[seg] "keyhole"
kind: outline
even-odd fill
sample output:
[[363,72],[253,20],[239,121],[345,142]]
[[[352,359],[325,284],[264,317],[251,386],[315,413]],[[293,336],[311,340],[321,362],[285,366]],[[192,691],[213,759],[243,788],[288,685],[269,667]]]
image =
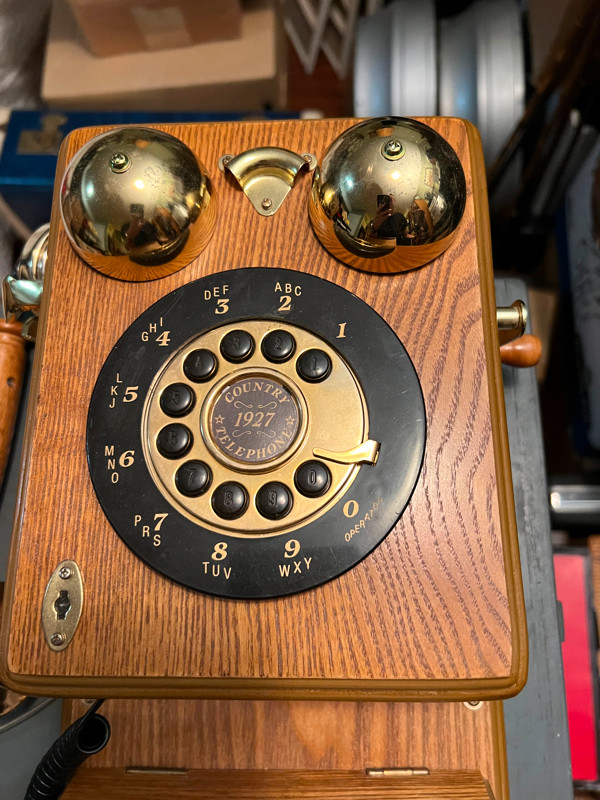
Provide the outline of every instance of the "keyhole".
[[66,619],[67,614],[71,608],[71,602],[69,596],[68,590],[61,590],[59,596],[55,601],[54,608],[56,612],[58,620],[62,620]]

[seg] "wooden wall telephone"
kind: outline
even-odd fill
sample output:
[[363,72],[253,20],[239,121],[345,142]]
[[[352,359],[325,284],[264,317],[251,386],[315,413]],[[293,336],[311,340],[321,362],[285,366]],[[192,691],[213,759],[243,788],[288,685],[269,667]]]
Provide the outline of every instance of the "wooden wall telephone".
[[81,130],[69,135],[60,156],[19,499],[4,612],[1,671],[6,684],[30,693],[66,696],[407,700],[497,698],[518,692],[526,677],[526,632],[504,412],[482,160],[477,134],[468,123],[455,119],[338,120],[159,126],[151,129]]

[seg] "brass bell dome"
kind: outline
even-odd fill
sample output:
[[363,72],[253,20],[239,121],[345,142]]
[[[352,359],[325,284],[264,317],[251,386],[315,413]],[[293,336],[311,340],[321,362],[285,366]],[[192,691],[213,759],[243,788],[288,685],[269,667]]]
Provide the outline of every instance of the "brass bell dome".
[[89,264],[101,273],[124,280],[143,281],[164,277],[189,264],[206,246],[213,232],[216,218],[216,201],[212,185],[205,168],[185,144],[173,136],[151,128],[125,127],[96,136],[76,154],[66,170],[61,189],[61,212],[66,232],[75,250]]
[[382,117],[358,123],[339,136],[330,146],[314,176],[309,204],[310,219],[318,238],[331,254],[350,266],[375,273],[395,273],[420,266],[439,256],[453,240],[465,207],[466,183],[460,160],[449,144],[432,128],[414,120],[397,117]]

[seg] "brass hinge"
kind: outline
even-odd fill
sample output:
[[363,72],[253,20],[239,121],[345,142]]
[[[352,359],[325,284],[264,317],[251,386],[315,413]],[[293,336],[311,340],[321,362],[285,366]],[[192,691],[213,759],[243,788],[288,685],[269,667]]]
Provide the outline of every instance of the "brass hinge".
[[386,767],[382,768],[367,768],[366,771],[367,776],[374,777],[401,777],[426,776],[430,774],[430,770],[425,767]]
[[156,775],[161,774],[174,775],[187,776],[188,770],[184,768],[169,768],[147,767],[133,767],[126,767],[126,774],[145,774]]

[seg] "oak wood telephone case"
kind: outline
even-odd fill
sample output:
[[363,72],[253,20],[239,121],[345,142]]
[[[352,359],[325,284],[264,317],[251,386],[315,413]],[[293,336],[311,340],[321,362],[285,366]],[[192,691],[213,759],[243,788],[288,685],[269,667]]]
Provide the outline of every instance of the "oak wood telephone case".
[[60,155],[3,623],[1,680],[22,691],[47,695],[388,700],[499,698],[519,691],[526,676],[526,632],[502,390],[483,165],[479,138],[470,124],[456,119],[384,120],[342,120],[256,122],[78,130],[68,137]]

